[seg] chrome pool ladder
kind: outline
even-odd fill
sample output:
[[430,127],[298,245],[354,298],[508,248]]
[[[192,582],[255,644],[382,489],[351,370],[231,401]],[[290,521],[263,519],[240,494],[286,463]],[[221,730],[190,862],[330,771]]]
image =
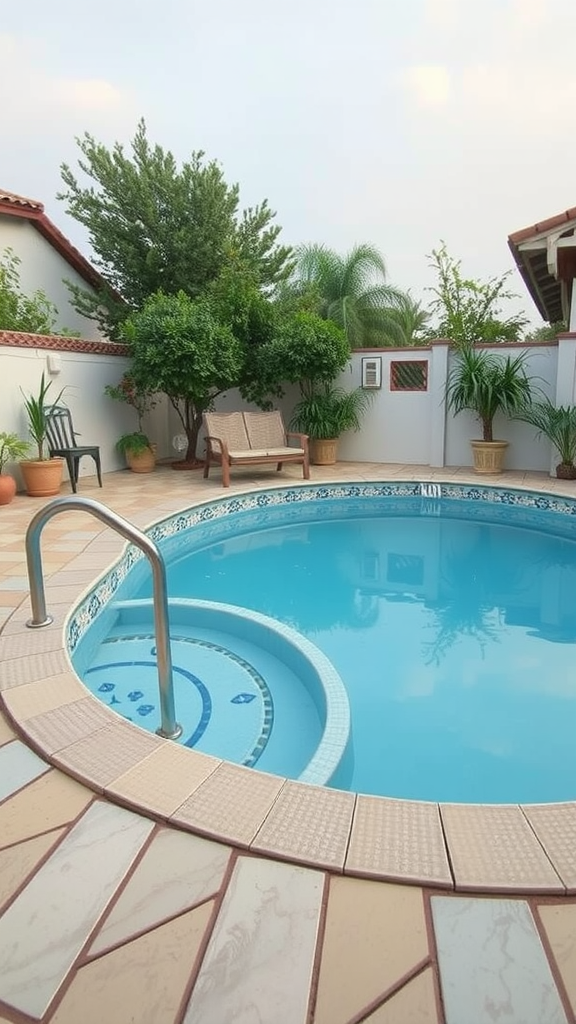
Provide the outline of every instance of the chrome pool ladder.
[[26,554],[32,613],[32,618],[25,624],[32,629],[49,625],[53,620],[47,612],[46,606],[40,544],[41,533],[47,522],[60,512],[73,511],[83,511],[91,514],[141,549],[150,562],[153,579],[153,600],[161,721],[158,734],[164,738],[176,739],[182,734],[182,728],[176,720],[175,713],[172,665],[169,632],[168,607],[165,563],[157,546],[148,536],[104,505],[92,499],[73,496],[56,499],[37,512],[31,520],[26,533]]

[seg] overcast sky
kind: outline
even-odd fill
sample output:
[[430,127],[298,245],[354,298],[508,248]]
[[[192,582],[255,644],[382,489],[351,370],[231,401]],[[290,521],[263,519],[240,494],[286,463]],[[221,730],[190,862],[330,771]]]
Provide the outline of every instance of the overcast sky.
[[[569,0],[229,0],[101,0],[88,5],[72,0],[23,0],[3,6],[0,34],[0,186],[44,201],[47,214],[89,256],[86,238],[58,200],[61,162],[77,163],[75,137],[87,130],[104,143],[128,142],[143,115],[151,138],[184,160],[196,148],[221,161],[227,181],[240,184],[242,206],[268,198],[287,243],[322,242],[343,252],[358,242],[371,241],[385,254],[390,281],[426,300],[425,287],[434,282],[425,257],[443,238],[469,276],[494,276],[514,266],[507,244],[508,234],[576,205],[574,112],[576,108],[576,2]],[[517,271],[511,282],[534,323],[538,316]]]

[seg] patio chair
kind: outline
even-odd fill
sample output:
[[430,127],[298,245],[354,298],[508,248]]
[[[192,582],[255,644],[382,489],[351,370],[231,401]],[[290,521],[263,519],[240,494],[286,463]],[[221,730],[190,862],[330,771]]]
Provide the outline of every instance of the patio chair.
[[64,458],[67,464],[72,490],[76,494],[79,472],[79,461],[85,455],[91,456],[95,463],[99,486],[102,487],[100,451],[99,446],[84,446],[76,444],[78,436],[74,430],[70,410],[64,406],[54,406],[46,408],[46,432],[50,455]]

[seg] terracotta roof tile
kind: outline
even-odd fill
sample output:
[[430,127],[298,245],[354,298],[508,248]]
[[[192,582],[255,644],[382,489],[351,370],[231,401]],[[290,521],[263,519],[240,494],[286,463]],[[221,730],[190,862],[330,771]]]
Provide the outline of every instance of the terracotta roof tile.
[[22,196],[4,189],[0,188],[0,202],[19,207],[25,207],[43,212],[44,208],[43,204],[39,201]]

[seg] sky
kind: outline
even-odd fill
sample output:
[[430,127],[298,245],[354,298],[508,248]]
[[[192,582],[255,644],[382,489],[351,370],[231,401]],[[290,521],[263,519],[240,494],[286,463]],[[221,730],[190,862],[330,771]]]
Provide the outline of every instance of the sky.
[[[515,268],[507,243],[507,235],[576,205],[574,110],[576,106],[576,3],[572,0],[321,0],[104,0],[90,6],[73,0],[22,0],[4,6],[0,28],[0,187],[44,201],[47,215],[90,258],[87,236],[58,199],[61,163],[77,168],[77,138],[87,131],[102,143],[128,145],[142,116],[151,139],[184,161],[195,149],[220,162],[228,183],[238,182],[242,207],[268,199],[286,244],[323,243],[343,253],[359,242],[371,242],[385,255],[389,281],[427,302],[434,279],[427,256],[443,239],[467,276],[485,279]],[[517,270],[509,281],[534,325],[540,320]]]

